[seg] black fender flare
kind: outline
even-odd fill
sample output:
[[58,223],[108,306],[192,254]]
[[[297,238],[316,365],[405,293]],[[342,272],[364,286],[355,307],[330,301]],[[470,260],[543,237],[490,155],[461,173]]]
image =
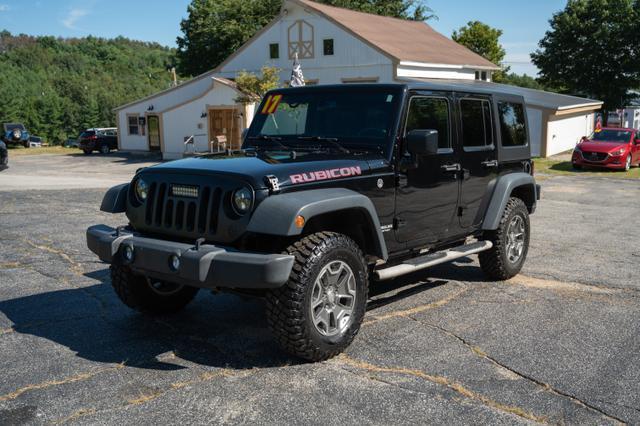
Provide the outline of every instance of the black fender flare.
[[499,226],[500,221],[504,210],[514,190],[518,188],[525,187],[532,192],[533,197],[530,208],[531,212],[535,210],[537,198],[539,200],[539,190],[536,184],[534,177],[529,174],[522,172],[517,172],[500,176],[497,180],[488,206],[485,215],[482,225],[482,230],[496,230]]
[[313,190],[303,191],[273,195],[261,202],[255,210],[246,231],[262,234],[284,236],[294,236],[302,234],[303,229],[296,227],[294,219],[298,216],[304,217],[306,222],[315,217],[323,214],[355,209],[361,210],[369,221],[368,225],[374,232],[374,255],[385,260],[389,257],[377,213],[373,204],[369,198],[357,192],[343,188],[328,188]]
[[129,189],[129,183],[119,185],[115,186],[109,189],[104,196],[101,205],[100,210],[109,213],[122,213],[126,212],[126,204],[127,196]]

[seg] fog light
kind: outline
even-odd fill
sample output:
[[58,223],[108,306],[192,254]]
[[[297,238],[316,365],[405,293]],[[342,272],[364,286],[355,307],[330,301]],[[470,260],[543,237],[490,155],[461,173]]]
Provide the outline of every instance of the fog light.
[[133,247],[129,245],[125,245],[122,253],[123,257],[126,262],[130,263],[133,261],[134,255],[134,251]]
[[171,255],[169,259],[169,263],[170,269],[174,271],[178,271],[180,267],[180,259],[177,255],[173,254],[175,255]]

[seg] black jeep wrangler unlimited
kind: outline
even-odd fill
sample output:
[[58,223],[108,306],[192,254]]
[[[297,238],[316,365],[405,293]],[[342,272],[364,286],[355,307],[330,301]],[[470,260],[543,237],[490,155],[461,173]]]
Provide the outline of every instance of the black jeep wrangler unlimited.
[[139,170],[132,182],[108,190],[100,210],[115,213],[125,212],[130,224],[116,229],[101,224],[87,229],[87,246],[111,267],[112,286],[124,304],[144,312],[163,313],[179,310],[192,300],[200,288],[247,292],[266,296],[268,324],[285,351],[309,360],[323,360],[339,354],[354,339],[364,318],[370,280],[385,280],[479,252],[481,267],[490,279],[505,280],[519,273],[527,255],[530,231],[529,215],[535,210],[540,191],[533,178],[524,99],[467,84],[412,84],[321,86],[275,90],[266,96],[245,136],[242,151],[184,159]]

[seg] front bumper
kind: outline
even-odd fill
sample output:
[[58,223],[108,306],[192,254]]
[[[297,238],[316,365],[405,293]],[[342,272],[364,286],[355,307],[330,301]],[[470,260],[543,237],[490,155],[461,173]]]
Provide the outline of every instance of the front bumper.
[[626,156],[625,154],[616,156],[608,155],[602,160],[593,160],[585,158],[582,154],[574,152],[572,156],[572,164],[580,166],[585,166],[598,168],[615,169],[624,169]]
[[[87,245],[100,259],[108,263],[127,265],[135,272],[157,279],[204,288],[241,288],[264,289],[281,287],[289,278],[295,258],[291,255],[251,253],[202,243],[197,249],[195,245],[143,237],[126,231],[119,231],[105,225],[96,225],[87,229]],[[127,263],[122,255],[122,249],[126,244],[133,249],[133,260]],[[173,254],[180,259],[180,266],[176,272],[170,266],[170,258]]]

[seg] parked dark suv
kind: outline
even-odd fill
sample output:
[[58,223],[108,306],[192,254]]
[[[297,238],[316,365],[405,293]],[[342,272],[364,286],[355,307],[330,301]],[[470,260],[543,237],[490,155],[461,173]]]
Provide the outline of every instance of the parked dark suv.
[[534,212],[540,191],[533,176],[524,99],[472,83],[443,84],[412,83],[408,84],[319,86],[276,90],[266,95],[246,135],[241,151],[184,159],[139,170],[131,182],[108,190],[100,209],[114,213],[126,213],[127,225],[115,229],[101,224],[87,229],[87,246],[111,267],[111,284],[126,305],[147,313],[169,313],[187,306],[201,287],[265,296],[268,325],[285,351],[310,360],[325,360],[343,351],[355,337],[364,318],[370,282],[386,280],[477,253],[481,267],[489,279],[506,280],[519,273],[527,256],[530,233],[529,215]]
[[2,126],[4,131],[0,140],[5,143],[6,146],[13,145],[21,145],[25,147],[25,148],[29,148],[30,144],[30,135],[24,125],[19,123],[6,123]]
[[108,154],[110,151],[118,148],[117,133],[117,128],[96,128],[94,129],[88,129],[80,134],[79,139],[79,146],[85,154],[90,154],[94,151],[98,151],[104,154]]

